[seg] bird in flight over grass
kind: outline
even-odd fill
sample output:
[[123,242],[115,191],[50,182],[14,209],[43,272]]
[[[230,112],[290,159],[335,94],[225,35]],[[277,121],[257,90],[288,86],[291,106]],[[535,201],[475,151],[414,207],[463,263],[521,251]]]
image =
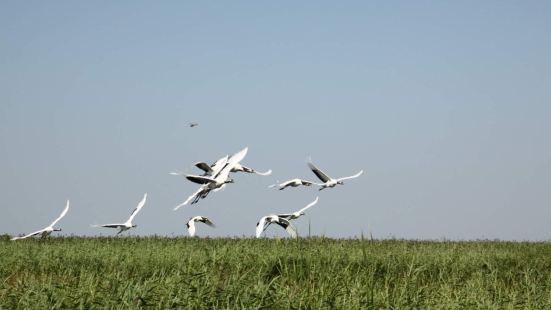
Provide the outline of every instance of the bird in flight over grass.
[[234,167],[245,157],[248,151],[248,146],[242,150],[231,156],[227,156],[221,159],[220,166],[215,170],[212,175],[186,175],[186,178],[190,181],[196,183],[201,184],[200,188],[186,199],[185,201],[174,208],[176,210],[190,202],[193,204],[197,203],[201,199],[206,198],[211,191],[218,191],[224,188],[227,183],[233,183],[233,179],[229,178],[229,174]]
[[356,174],[352,176],[344,177],[336,179],[332,178],[322,171],[317,167],[310,161],[309,160],[308,165],[312,171],[323,183],[324,184],[317,184],[321,186],[319,190],[321,190],[327,188],[332,188],[336,186],[337,185],[343,185],[344,183],[343,181],[347,179],[351,179],[359,177],[363,172],[363,170],[360,171]]
[[277,214],[278,217],[290,220],[298,219],[300,216],[305,215],[305,211],[316,204],[318,203],[319,197],[316,197],[316,199],[303,208],[293,213],[285,214]]
[[48,226],[40,230],[21,237],[15,237],[11,238],[12,242],[14,240],[24,239],[33,236],[37,235],[42,234],[42,238],[48,237],[53,231],[61,231],[61,228],[55,228],[56,223],[60,220],[65,216],[69,209],[69,200],[67,200],[66,206],[58,218],[57,218]]
[[137,227],[137,225],[133,224],[132,221],[134,218],[140,211],[144,206],[146,201],[147,195],[147,193],[145,193],[142,199],[138,204],[136,208],[132,211],[130,218],[124,223],[103,224],[101,225],[92,225],[92,227],[97,227],[114,228],[119,229],[117,235],[129,229]]
[[270,214],[272,215],[265,216],[260,219],[256,226],[256,238],[260,238],[263,232],[272,224],[276,224],[284,228],[287,232],[292,238],[297,238],[297,231],[295,227],[286,219],[274,214]]
[[214,223],[207,218],[208,217],[200,216],[196,216],[191,218],[190,219],[186,224],[188,231],[190,236],[193,237],[195,236],[196,230],[195,222],[201,222],[209,226],[214,227],[215,227]]
[[277,188],[280,190],[282,190],[288,187],[297,187],[302,185],[303,186],[310,186],[313,184],[319,185],[321,186],[323,184],[319,184],[312,182],[296,178],[297,179],[293,179],[277,184],[275,184],[268,186],[271,188]]

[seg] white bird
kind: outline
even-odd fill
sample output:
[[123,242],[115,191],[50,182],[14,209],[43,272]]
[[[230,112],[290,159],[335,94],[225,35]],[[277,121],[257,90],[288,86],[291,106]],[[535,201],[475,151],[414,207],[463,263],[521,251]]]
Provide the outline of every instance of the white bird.
[[265,231],[270,224],[276,224],[284,228],[289,234],[293,238],[297,238],[297,231],[295,227],[286,219],[274,214],[270,214],[272,215],[265,216],[260,219],[256,226],[256,238],[260,238],[261,234]]
[[133,224],[132,221],[134,218],[140,211],[144,206],[146,201],[147,195],[147,193],[145,193],[142,199],[138,204],[136,208],[132,211],[131,215],[128,220],[124,223],[103,224],[101,225],[92,225],[92,227],[97,227],[114,228],[119,229],[117,235],[129,229],[137,227],[137,225]]
[[58,218],[57,218],[48,226],[43,229],[40,230],[29,234],[22,237],[15,237],[11,238],[12,241],[15,240],[23,239],[40,234],[42,234],[41,238],[44,238],[48,236],[54,231],[61,231],[61,228],[54,228],[55,224],[65,216],[69,209],[69,200],[67,200],[66,206]]
[[223,188],[228,183],[233,183],[233,180],[229,178],[229,174],[234,167],[245,157],[248,151],[248,146],[230,157],[226,156],[226,160],[221,159],[221,163],[224,163],[223,167],[217,172],[211,176],[201,175],[203,176],[193,175],[186,175],[186,178],[191,181],[202,185],[200,188],[190,196],[185,201],[174,208],[176,210],[190,202],[193,204],[197,203],[201,199],[205,199],[212,190],[217,191]]
[[277,187],[278,187],[279,190],[282,190],[290,186],[291,187],[297,187],[302,185],[305,186],[310,186],[313,184],[320,185],[321,187],[321,184],[319,184],[312,182],[296,178],[296,179],[289,180],[279,184],[274,184],[269,186],[270,188]]
[[320,197],[316,197],[316,199],[303,208],[293,213],[285,214],[277,214],[278,217],[283,218],[289,220],[297,219],[301,216],[306,214],[304,212],[309,208],[313,206],[318,202],[319,198]]
[[196,216],[191,218],[190,219],[186,224],[189,234],[192,237],[194,237],[196,232],[195,222],[201,222],[209,226],[214,227],[215,227],[214,223],[207,218],[208,217],[200,216]]
[[312,171],[323,183],[324,184],[317,184],[321,186],[322,187],[318,190],[321,190],[325,188],[332,188],[336,186],[337,185],[342,185],[344,184],[343,180],[350,179],[359,177],[363,172],[363,170],[352,176],[344,177],[336,179],[334,179],[329,176],[318,168],[310,161],[308,165]]

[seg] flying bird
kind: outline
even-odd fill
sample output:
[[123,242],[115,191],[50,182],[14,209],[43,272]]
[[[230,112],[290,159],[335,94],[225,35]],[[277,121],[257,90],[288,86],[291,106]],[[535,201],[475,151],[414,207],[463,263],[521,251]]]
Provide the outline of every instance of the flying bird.
[[274,214],[270,214],[272,215],[265,216],[260,219],[256,226],[256,238],[260,238],[261,234],[268,228],[270,224],[276,224],[284,228],[287,232],[292,238],[297,238],[297,231],[295,227],[286,219]]
[[42,238],[48,237],[53,231],[60,231],[63,229],[59,228],[54,228],[54,227],[59,220],[60,220],[65,216],[69,209],[69,200],[67,200],[66,206],[58,218],[57,218],[48,226],[38,231],[29,234],[22,237],[15,237],[11,238],[12,242],[14,240],[24,239],[33,236],[37,235],[42,234]]
[[105,224],[99,225],[92,225],[92,227],[97,227],[114,228],[119,229],[117,235],[129,229],[137,227],[137,225],[133,224],[132,221],[134,218],[140,211],[144,206],[146,201],[147,195],[147,193],[145,193],[142,199],[138,204],[136,208],[132,211],[131,215],[128,220],[124,223]]
[[282,190],[290,186],[291,187],[297,187],[302,185],[305,186],[310,186],[313,184],[320,185],[321,187],[321,184],[319,184],[312,182],[296,178],[296,179],[289,180],[279,184],[275,184],[268,186],[271,188],[276,187],[280,190]]
[[193,204],[197,203],[201,199],[206,198],[211,191],[217,191],[225,187],[226,183],[234,183],[233,179],[229,179],[229,174],[234,167],[245,157],[248,151],[248,146],[242,150],[231,156],[220,159],[220,165],[214,170],[212,175],[186,175],[186,178],[192,182],[201,184],[201,187],[183,202],[173,209],[176,210],[190,202]]
[[186,224],[189,234],[192,237],[194,237],[196,232],[195,222],[201,222],[209,226],[214,227],[215,227],[214,223],[207,218],[208,217],[200,216],[196,216],[191,218],[190,219]]
[[319,197],[316,197],[316,199],[303,208],[293,213],[285,214],[277,214],[278,217],[283,218],[289,220],[298,219],[300,216],[305,215],[305,211],[316,204],[318,203]]
[[321,186],[319,190],[321,190],[325,188],[332,188],[336,186],[337,185],[342,185],[344,184],[343,180],[350,179],[359,177],[363,172],[363,170],[352,176],[344,177],[336,179],[334,179],[329,176],[318,168],[310,161],[308,165],[312,171],[323,183],[324,184],[317,184]]
[[192,128],[198,126],[199,126],[199,124],[195,122],[191,122],[190,124],[189,122],[189,127]]

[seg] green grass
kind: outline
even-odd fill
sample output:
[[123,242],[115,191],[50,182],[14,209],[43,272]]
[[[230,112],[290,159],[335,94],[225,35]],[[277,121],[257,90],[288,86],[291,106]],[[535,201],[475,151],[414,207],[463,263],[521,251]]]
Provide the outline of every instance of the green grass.
[[292,240],[257,239],[205,239],[150,237],[146,238],[89,238],[69,237],[44,240],[23,240],[11,242],[6,238],[0,239],[0,309],[109,308],[256,309],[260,308],[293,309],[501,309],[551,309],[551,243],[522,243],[482,241],[474,242],[441,242],[386,240],[339,240],[320,238]]

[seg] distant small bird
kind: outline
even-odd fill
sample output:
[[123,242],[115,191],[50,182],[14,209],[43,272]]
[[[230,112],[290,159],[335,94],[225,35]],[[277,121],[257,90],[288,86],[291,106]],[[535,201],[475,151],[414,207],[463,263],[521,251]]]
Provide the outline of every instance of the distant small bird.
[[198,126],[199,124],[195,122],[193,122],[189,124],[189,127],[192,128]]
[[260,238],[261,234],[265,231],[270,224],[276,224],[284,228],[292,238],[297,238],[297,231],[295,227],[286,219],[274,214],[270,214],[272,215],[265,216],[260,219],[256,226],[256,238]]
[[320,197],[316,197],[316,199],[300,210],[293,213],[285,214],[277,214],[278,217],[290,220],[298,219],[301,216],[306,214],[304,212],[309,208],[313,206],[318,202],[319,198]]
[[195,222],[201,222],[209,226],[214,227],[215,227],[214,223],[207,218],[208,217],[200,216],[196,216],[191,218],[190,219],[186,224],[189,234],[192,237],[194,237],[196,232]]
[[305,186],[310,186],[313,184],[320,185],[321,187],[321,184],[319,184],[312,182],[296,178],[296,179],[289,180],[279,184],[275,184],[268,186],[271,188],[276,187],[280,190],[282,190],[290,186],[291,187],[297,187],[302,185]]
[[42,234],[41,238],[45,238],[47,237],[54,231],[60,231],[63,229],[59,228],[54,228],[55,224],[65,216],[69,209],[69,200],[67,200],[66,206],[59,217],[53,221],[50,225],[40,230],[29,234],[22,237],[15,237],[11,238],[12,241],[16,240],[23,239],[40,234]]
[[131,214],[130,218],[124,223],[105,224],[99,225],[92,225],[92,227],[97,227],[114,228],[119,229],[117,235],[129,229],[137,227],[137,225],[132,224],[132,221],[137,214],[138,214],[145,204],[147,196],[147,193],[145,193],[142,199],[138,204]]
[[332,188],[336,186],[337,185],[342,185],[344,184],[343,180],[350,179],[359,177],[363,172],[363,170],[352,176],[335,179],[332,178],[326,174],[318,168],[311,162],[308,162],[308,165],[312,171],[323,183],[324,184],[317,184],[321,186],[320,190],[327,188]]

